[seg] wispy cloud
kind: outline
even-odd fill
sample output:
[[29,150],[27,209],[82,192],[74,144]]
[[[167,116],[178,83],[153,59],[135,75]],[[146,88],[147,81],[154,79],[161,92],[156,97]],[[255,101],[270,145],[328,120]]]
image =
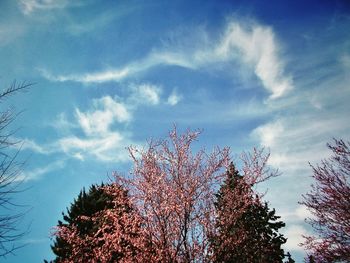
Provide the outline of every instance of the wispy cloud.
[[176,90],[175,91],[175,88],[169,96],[167,100],[167,103],[172,106],[176,105],[177,104],[181,101],[182,97],[182,96],[178,94]]
[[233,60],[239,60],[254,70],[255,74],[261,81],[263,87],[271,93],[270,99],[274,99],[284,95],[293,88],[292,80],[290,76],[286,76],[284,70],[284,63],[280,55],[278,42],[276,40],[272,28],[256,24],[250,23],[248,26],[231,20],[227,25],[222,36],[217,39],[207,36],[192,42],[196,43],[191,48],[183,47],[169,47],[152,51],[142,59],[138,60],[117,68],[80,74],[55,75],[44,69],[40,70],[43,76],[52,81],[74,81],[84,83],[101,83],[111,81],[121,81],[158,66],[177,66],[194,70],[201,70],[202,67],[210,66]]
[[55,129],[65,133],[70,131],[71,129],[79,127],[78,126],[78,124],[74,123],[73,123],[67,119],[67,117],[66,113],[61,112],[63,113],[58,114],[53,122],[52,121],[49,125],[55,128]]
[[145,58],[131,63],[126,65],[119,68],[110,68],[105,70],[94,72],[79,74],[55,75],[50,72],[46,69],[40,68],[38,69],[42,76],[46,78],[51,81],[56,81],[60,82],[71,81],[79,82],[87,84],[92,83],[118,82],[136,75],[137,74],[148,70],[154,67],[163,65],[170,66],[180,66],[186,68],[194,68],[195,66],[187,59],[185,54],[166,52],[160,51],[162,52],[153,52]]
[[252,132],[252,136],[258,140],[261,146],[269,148],[271,152],[270,164],[283,170],[288,174],[294,174],[294,171],[309,169],[308,162],[315,163],[328,156],[328,151],[325,144],[330,141],[334,137],[342,137],[346,136],[347,132],[350,128],[345,116],[333,116],[321,115],[314,111],[310,111],[302,115],[288,116],[281,117],[276,120],[267,123],[258,127]]
[[309,235],[310,233],[303,225],[297,224],[292,224],[294,225],[287,226],[285,230],[283,232],[287,238],[287,242],[286,243],[283,247],[286,251],[297,251],[304,252],[304,248],[299,245],[300,243],[304,241],[302,236],[305,235]]
[[69,21],[68,25],[66,27],[66,31],[72,35],[76,36],[80,36],[80,35],[93,32],[97,30],[100,30],[105,27],[112,23],[116,18],[118,18],[122,17],[124,13],[127,13],[127,10],[121,10],[123,11],[118,10],[118,12],[115,12],[115,10],[110,10],[105,12],[94,17],[84,17],[87,18],[83,21],[80,20],[76,21],[75,17],[71,17],[73,21]]
[[[132,139],[132,133],[128,131],[128,125],[133,119],[134,112],[140,107],[147,107],[160,105],[165,106],[169,105],[169,98],[162,98],[163,91],[162,87],[151,83],[140,83],[138,84],[131,84],[125,87],[128,95],[123,98],[116,96],[105,96],[98,98],[92,100],[89,108],[84,110],[80,108],[76,107],[73,115],[68,119],[65,113],[59,114],[57,118],[51,126],[57,130],[61,137],[47,144],[39,144],[32,140],[26,139],[22,139],[23,143],[22,149],[45,155],[51,154],[62,153],[79,160],[83,161],[89,158],[104,162],[122,162],[128,160],[128,154],[125,148],[131,144],[135,145],[139,144]],[[171,105],[175,105],[181,97],[174,92],[169,96],[173,96]],[[35,174],[39,174],[43,172],[38,170]]]
[[135,103],[138,105],[144,104],[157,105],[159,104],[161,99],[160,97],[162,92],[162,88],[160,86],[148,83],[142,83],[138,85],[131,85],[132,94],[130,99],[129,99],[134,105]]
[[71,1],[65,0],[19,0],[18,2],[21,9],[23,13],[27,15],[39,10],[45,10],[62,9],[66,7],[70,2]]
[[40,68],[38,69],[42,76],[51,81],[56,81],[60,82],[71,81],[86,83],[101,83],[109,81],[120,81],[128,76],[132,73],[134,73],[127,66],[126,68],[118,69],[114,69],[98,72],[82,74],[59,75],[54,75],[45,69]]
[[80,160],[83,161],[88,157],[97,158],[97,160],[105,162],[116,161],[114,162],[127,161],[128,159],[128,155],[125,148],[131,144],[131,141],[124,135],[116,131],[112,131],[103,134],[103,136],[86,137],[70,136],[59,139],[58,144],[61,150],[67,155]]
[[297,209],[281,212],[279,213],[279,217],[280,215],[283,221],[284,220],[294,224],[297,223],[303,222],[306,218],[315,218],[307,208],[306,206],[301,205],[296,208]]
[[279,47],[274,35],[272,28],[253,24],[246,28],[237,22],[230,22],[223,37],[215,50],[216,54],[224,59],[232,58],[236,49],[241,53],[242,60],[254,67],[255,75],[261,80],[264,87],[271,92],[271,99],[277,98],[282,96],[293,88],[291,77],[284,75],[284,63],[279,55]]
[[0,24],[0,39],[1,39],[0,43],[0,47],[5,46],[11,43],[15,40],[25,32],[25,26],[21,25],[22,24],[13,23],[9,21],[5,24]]
[[21,244],[22,243],[25,245],[31,245],[35,244],[46,243],[50,242],[50,237],[38,237],[36,238],[32,238],[21,240]]
[[109,96],[105,96],[98,99],[93,99],[93,106],[92,110],[85,113],[80,111],[79,109],[76,109],[76,119],[81,128],[86,135],[103,135],[109,132],[111,127],[110,126],[116,122],[120,123],[129,121],[131,118],[131,114],[128,110],[125,104]]
[[[312,170],[308,163],[316,164],[320,163],[322,159],[327,158],[330,153],[326,146],[326,142],[331,142],[333,137],[348,140],[349,136],[350,124],[348,120],[348,114],[350,107],[347,101],[350,95],[347,73],[341,69],[346,69],[343,58],[335,65],[327,63],[331,54],[324,55],[321,50],[306,58],[295,58],[298,62],[294,72],[299,72],[294,79],[295,88],[285,96],[277,100],[273,100],[266,106],[270,109],[270,113],[265,123],[259,125],[250,133],[254,143],[270,149],[271,154],[269,164],[279,169],[282,174],[281,178],[276,178],[276,182],[269,182],[269,189],[266,198],[279,213],[287,226],[284,232],[288,239],[285,249],[303,252],[303,248],[297,245],[303,241],[302,235],[309,234],[304,219],[311,216],[306,208],[297,204],[302,200],[302,195],[308,192],[312,183]],[[331,53],[332,58],[339,57],[336,53]],[[304,62],[308,65],[298,69]]]
[[30,171],[25,171],[20,174],[21,175],[17,177],[16,180],[23,181],[28,181],[37,180],[41,178],[43,176],[56,170],[64,168],[65,164],[65,161],[63,160],[60,160],[53,162],[43,167],[36,168]]
[[54,145],[61,151],[67,155],[80,160],[83,161],[88,157],[92,157],[98,160],[106,162],[111,161],[124,161],[128,158],[125,149],[131,142],[129,135],[121,132],[118,125],[126,123],[132,120],[132,112],[128,108],[128,106],[117,97],[113,98],[110,96],[105,96],[98,99],[94,99],[90,108],[86,111],[76,108],[74,117],[77,124],[77,132],[82,131],[84,135],[74,135],[73,134],[60,138]]
[[23,138],[25,139],[16,139],[16,141],[20,141],[21,143],[21,150],[27,150],[35,152],[41,154],[49,154],[53,152],[48,148],[44,146],[38,144],[34,141],[27,138]]

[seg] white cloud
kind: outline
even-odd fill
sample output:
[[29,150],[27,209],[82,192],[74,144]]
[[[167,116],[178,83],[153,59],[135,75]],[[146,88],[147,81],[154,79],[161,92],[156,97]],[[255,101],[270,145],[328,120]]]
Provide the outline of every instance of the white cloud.
[[280,97],[293,88],[291,78],[284,76],[284,64],[279,55],[279,49],[272,29],[268,27],[257,25],[252,25],[247,29],[240,24],[235,22],[230,22],[223,37],[215,50],[216,54],[223,59],[227,60],[237,56],[236,49],[240,52],[242,60],[254,67],[254,70],[257,76],[262,82],[265,88],[272,93],[270,97],[272,99]]
[[110,127],[113,123],[118,122],[120,123],[129,121],[131,118],[131,114],[123,103],[117,101],[109,96],[106,96],[99,99],[93,99],[93,110],[85,113],[76,108],[76,118],[80,126],[86,135],[103,135],[109,133]]
[[280,137],[283,135],[284,129],[283,125],[281,121],[274,121],[276,122],[271,122],[257,128],[253,131],[254,135],[259,137],[260,141],[260,144],[265,147],[271,147],[275,146]]
[[59,149],[66,154],[74,158],[84,161],[88,156],[104,162],[115,161],[123,161],[127,160],[127,153],[125,149],[130,143],[128,136],[122,133],[117,129],[116,124],[123,124],[129,122],[132,118],[131,112],[127,109],[127,105],[119,99],[108,96],[105,96],[98,99],[93,99],[91,108],[84,112],[77,108],[76,109],[75,119],[78,124],[79,130],[83,131],[84,136],[69,135],[58,140],[56,144]]
[[284,95],[293,88],[291,77],[284,75],[284,63],[279,53],[279,47],[271,28],[269,27],[249,23],[248,27],[242,24],[230,21],[226,27],[225,32],[221,38],[207,40],[208,37],[204,37],[193,42],[192,48],[182,47],[168,47],[164,49],[154,50],[142,59],[130,63],[115,69],[108,69],[104,71],[81,74],[53,75],[46,70],[40,69],[43,76],[52,81],[73,81],[85,83],[101,83],[111,81],[121,81],[128,78],[157,66],[178,66],[194,70],[200,70],[202,67],[211,66],[229,61],[235,61],[244,62],[248,67],[253,69],[257,77],[261,80],[263,87],[271,93],[270,99],[278,98]]
[[18,2],[22,12],[27,15],[28,15],[38,10],[45,10],[62,9],[66,7],[69,3],[71,1],[65,0],[19,0],[19,2]]
[[[75,109],[74,119],[70,122],[64,113],[60,113],[52,126],[59,130],[64,132],[65,135],[53,142],[48,144],[40,145],[31,140],[27,139],[21,140],[24,142],[22,149],[27,149],[37,153],[44,154],[62,153],[79,160],[84,161],[88,158],[93,158],[100,161],[107,162],[111,162],[128,161],[127,147],[132,144],[139,144],[131,140],[131,133],[126,131],[127,125],[132,119],[132,112],[142,105],[158,105],[161,101],[161,96],[162,90],[159,86],[147,83],[129,86],[130,92],[129,96],[123,100],[117,97],[106,96],[92,100],[92,104],[88,110],[84,111],[78,108]],[[78,135],[81,131],[83,135]]]
[[64,168],[65,164],[65,161],[63,160],[59,160],[54,162],[53,162],[43,167],[37,168],[31,171],[25,171],[20,174],[21,175],[16,178],[17,181],[26,181],[37,180],[39,179],[46,174],[50,173],[56,170]]
[[176,105],[177,104],[181,101],[182,97],[182,96],[177,93],[176,90],[173,90],[171,94],[169,96],[167,100],[167,103],[172,106]]
[[[317,163],[322,159],[328,157],[329,153],[325,143],[330,142],[333,137],[346,138],[347,131],[350,127],[350,124],[346,121],[347,117],[343,115],[338,115],[333,113],[330,115],[320,115],[317,109],[311,109],[303,114],[285,116],[269,122],[256,128],[250,135],[258,141],[261,146],[269,148],[271,152],[269,163],[274,166],[280,168],[284,174],[294,174],[295,171],[302,170],[310,170],[308,162]],[[306,176],[301,173],[300,176]]]
[[187,60],[177,56],[177,54],[168,53],[159,52],[161,53],[153,53],[144,59],[126,65],[126,66],[115,69],[108,69],[103,71],[80,74],[54,75],[47,70],[42,68],[38,69],[42,76],[52,81],[56,81],[60,82],[71,81],[79,82],[87,84],[92,83],[119,82],[123,80],[131,77],[137,74],[148,70],[156,66],[163,65],[172,65],[179,66],[187,68],[191,68],[193,67]]
[[289,223],[297,223],[304,222],[306,218],[315,218],[307,208],[307,207],[303,205],[299,205],[295,208],[297,209],[281,212],[278,214],[281,216],[282,220],[284,220]]
[[48,148],[44,146],[38,144],[32,140],[26,138],[24,139],[19,139],[17,140],[21,142],[21,150],[29,150],[33,151],[37,153],[44,154],[49,154],[53,152]]
[[71,122],[67,119],[67,117],[65,113],[59,113],[54,121],[55,122],[50,123],[50,127],[51,126],[58,130],[65,132],[69,132],[72,128],[76,128],[77,126],[77,125]]
[[126,67],[127,68],[117,69],[110,69],[105,71],[90,73],[82,74],[78,74],[60,75],[56,76],[52,74],[47,70],[42,68],[38,68],[38,70],[42,75],[44,77],[49,80],[54,81],[63,82],[68,81],[72,81],[84,83],[101,83],[109,81],[120,81],[130,75],[132,72]]
[[162,90],[160,86],[155,85],[147,83],[142,83],[144,84],[136,85],[132,85],[131,88],[133,92],[133,93],[130,100],[139,105],[142,104],[158,105],[160,102],[160,96],[162,92]]
[[304,252],[304,248],[298,245],[304,241],[304,240],[302,236],[305,235],[309,235],[310,233],[301,225],[296,224],[294,225],[287,226],[285,230],[283,231],[286,237],[287,237],[287,241],[285,245],[283,245],[283,248],[287,251],[297,251]]
[[130,145],[130,141],[121,134],[116,131],[112,131],[114,132],[105,133],[101,136],[93,137],[80,138],[76,136],[65,137],[59,140],[58,144],[64,153],[77,159],[84,161],[88,157],[96,158],[101,161],[108,162],[113,161],[117,162],[122,161],[127,161],[128,157],[128,154],[125,148]]

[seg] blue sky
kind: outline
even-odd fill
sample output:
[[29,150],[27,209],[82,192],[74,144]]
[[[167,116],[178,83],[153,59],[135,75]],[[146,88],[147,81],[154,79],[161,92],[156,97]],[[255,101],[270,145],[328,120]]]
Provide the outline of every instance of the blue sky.
[[19,94],[4,102],[1,106],[14,105],[18,111],[24,110],[12,127],[20,128],[15,135],[23,144],[20,158],[26,161],[23,173],[25,191],[16,196],[18,202],[31,208],[23,221],[24,226],[30,225],[30,232],[19,243],[27,245],[3,261],[10,262],[36,262],[53,258],[50,249],[50,232],[65,209],[83,187],[104,181],[114,171],[129,173],[131,166],[125,146],[144,145],[149,137],[164,137],[175,122],[180,129],[204,129],[196,147],[204,147],[209,150],[216,145],[230,147],[235,161],[242,150],[248,150],[255,146],[267,147],[271,152],[270,164],[283,172],[281,176],[260,187],[262,191],[268,190],[266,198],[288,224],[284,231],[289,239],[286,247],[300,263],[304,251],[296,245],[302,240],[300,236],[311,231],[302,221],[308,212],[296,203],[309,188],[311,171],[308,162],[316,163],[329,155],[325,145],[334,137],[349,140],[350,86],[350,4],[343,1],[150,1],[146,4],[139,1],[2,0],[0,4],[0,79],[2,88],[9,86],[13,80],[36,83],[27,93]]

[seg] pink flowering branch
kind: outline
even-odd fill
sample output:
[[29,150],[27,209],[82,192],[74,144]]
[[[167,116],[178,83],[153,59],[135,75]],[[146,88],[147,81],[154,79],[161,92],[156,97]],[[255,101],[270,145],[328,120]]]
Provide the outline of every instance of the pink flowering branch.
[[128,190],[140,213],[145,223],[145,228],[159,256],[159,260],[163,262],[187,262],[202,261],[207,257],[208,245],[207,233],[212,231],[214,218],[214,208],[213,197],[218,185],[223,179],[223,169],[228,166],[229,154],[229,148],[221,149],[217,148],[211,153],[206,153],[203,149],[193,154],[192,143],[197,139],[199,132],[187,131],[183,134],[179,135],[175,127],[169,134],[169,138],[157,141],[150,141],[147,148],[141,150],[130,147],[129,152],[134,163],[134,167],[131,178],[126,179],[116,175],[118,181],[123,183]]
[[308,218],[307,221],[314,229],[317,235],[315,236],[306,236],[303,245],[318,262],[350,261],[350,166],[350,144],[340,140],[334,140],[334,145],[328,144],[328,148],[332,150],[333,154],[329,159],[322,161],[320,165],[315,166],[311,166],[313,170],[313,177],[315,182],[311,187],[311,191],[302,197],[305,199],[300,203],[306,206],[312,214],[314,218]]

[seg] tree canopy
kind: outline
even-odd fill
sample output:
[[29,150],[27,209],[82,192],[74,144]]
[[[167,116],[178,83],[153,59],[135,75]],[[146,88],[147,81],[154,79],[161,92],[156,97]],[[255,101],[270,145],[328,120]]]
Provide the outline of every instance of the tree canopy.
[[285,255],[281,246],[287,240],[277,231],[284,225],[266,203],[262,203],[261,196],[254,192],[252,186],[278,175],[278,171],[271,171],[267,166],[268,155],[262,150],[255,149],[250,153],[242,154],[242,177],[229,160],[229,148],[215,148],[210,154],[202,149],[195,151],[192,145],[197,139],[199,132],[188,130],[180,135],[175,127],[166,139],[148,141],[148,146],[141,149],[130,147],[129,150],[134,166],[129,176],[115,174],[115,182],[100,186],[92,186],[87,194],[84,189],[63,216],[64,222],[59,221],[55,234],[56,238],[53,250],[57,256],[55,262],[184,262],[277,262],[281,262]]

